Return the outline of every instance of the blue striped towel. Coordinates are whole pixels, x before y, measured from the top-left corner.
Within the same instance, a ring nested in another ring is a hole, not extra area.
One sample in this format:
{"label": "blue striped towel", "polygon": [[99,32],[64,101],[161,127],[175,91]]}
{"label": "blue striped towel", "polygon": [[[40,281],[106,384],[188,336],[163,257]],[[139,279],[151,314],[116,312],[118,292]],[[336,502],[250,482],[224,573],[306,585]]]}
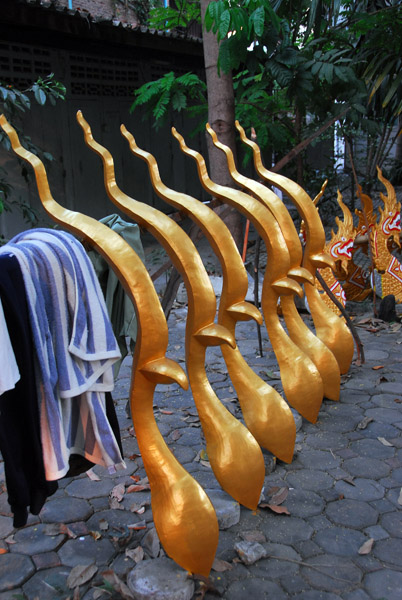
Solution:
{"label": "blue striped towel", "polygon": [[104,392],[113,390],[114,384],[112,366],[121,356],[109,319],[103,296],[93,267],[82,245],[71,235],[65,232],[48,229],[33,229],[16,235],[0,252],[11,252],[18,259],[24,280],[26,291],[35,350],[38,396],[40,404],[41,432],[46,477],[48,481],[62,478],[69,470],[69,456],[73,453],[83,455],[92,462],[106,466],[112,471],[116,468],[125,468],[116,439],[107,419]]}

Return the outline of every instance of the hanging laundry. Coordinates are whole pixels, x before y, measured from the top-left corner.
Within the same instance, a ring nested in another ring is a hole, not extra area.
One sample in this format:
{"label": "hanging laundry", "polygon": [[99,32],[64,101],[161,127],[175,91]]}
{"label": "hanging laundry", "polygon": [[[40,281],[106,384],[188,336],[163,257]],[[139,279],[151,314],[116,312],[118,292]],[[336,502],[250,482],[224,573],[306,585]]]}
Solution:
{"label": "hanging laundry", "polygon": [[14,517],[13,522],[14,527],[21,527],[26,524],[28,516],[28,507],[32,514],[38,515],[47,497],[53,494],[58,488],[57,481],[46,482],[40,433],[39,409],[36,388],[32,339],[24,283],[18,261],[12,254],[5,252],[0,255],[0,296],[4,310],[4,314],[15,357],[21,375],[13,388],[3,392],[0,396],[0,449],[4,461],[5,477],[9,504]]}
{"label": "hanging laundry", "polygon": [[20,378],[20,375],[13,348],[11,342],[6,321],[5,319],[3,306],[0,298],[0,338],[1,342],[0,347],[0,362],[1,366],[0,375],[0,395],[9,390],[15,388],[15,385]]}
{"label": "hanging laundry", "polygon": [[101,290],[93,268],[82,245],[69,233],[47,229],[37,229],[21,233],[13,238],[0,252],[11,252],[17,259],[23,275],[28,304],[35,354],[41,437],[46,478],[50,481],[59,479],[69,472],[69,458],[71,454],[81,455],[93,463],[104,465],[112,471],[125,466],[117,440],[106,414],[105,392],[112,391],[114,383],[112,366],[121,356],[112,330]]}
{"label": "hanging laundry", "polygon": [[[117,377],[122,361],[128,353],[126,338],[129,338],[129,345],[131,353],[133,353],[137,334],[137,325],[135,312],[133,304],[113,270],[104,258],[94,250],[89,250],[88,254],[93,264],[102,289],[113,329],[118,342],[122,358],[116,362],[113,368],[115,377]],[[140,236],[140,229],[138,225],[126,221],[116,214],[112,214],[102,218],[100,222],[117,232],[135,251],[145,265],[145,256]]]}

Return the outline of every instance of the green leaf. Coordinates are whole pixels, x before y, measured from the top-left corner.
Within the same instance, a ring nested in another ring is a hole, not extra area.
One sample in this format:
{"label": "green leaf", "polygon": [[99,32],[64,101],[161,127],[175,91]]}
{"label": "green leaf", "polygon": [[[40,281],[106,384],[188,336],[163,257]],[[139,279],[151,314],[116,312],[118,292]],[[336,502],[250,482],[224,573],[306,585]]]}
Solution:
{"label": "green leaf", "polygon": [[250,20],[252,20],[254,28],[255,34],[259,37],[263,35],[264,31],[265,18],[265,14],[264,7],[260,6],[253,12],[250,18]]}
{"label": "green leaf", "polygon": [[312,66],[311,71],[312,75],[317,75],[319,71],[323,65],[324,64],[320,61],[318,61]]}
{"label": "green leaf", "polygon": [[402,81],[402,72],[400,72],[393,82],[382,104],[383,107],[386,107]]}
{"label": "green leaf", "polygon": [[232,67],[232,58],[229,44],[227,39],[220,44],[219,49],[219,66],[225,74],[229,73]]}
{"label": "green leaf", "polygon": [[153,113],[156,119],[156,120],[160,120],[166,114],[167,110],[167,104],[168,106],[170,100],[170,96],[169,92],[166,90],[164,91],[163,91],[156,105],[153,110]]}
{"label": "green leaf", "polygon": [[218,39],[223,40],[227,35],[229,31],[231,20],[231,18],[229,10],[226,10],[222,12],[219,23],[219,32]]}
{"label": "green leaf", "polygon": [[187,104],[187,100],[185,95],[182,91],[178,90],[176,90],[172,96],[172,106],[174,110],[180,111],[185,108],[186,108]]}
{"label": "green leaf", "polygon": [[40,88],[35,86],[34,95],[37,102],[37,103],[43,106],[46,102],[46,95],[44,91]]}

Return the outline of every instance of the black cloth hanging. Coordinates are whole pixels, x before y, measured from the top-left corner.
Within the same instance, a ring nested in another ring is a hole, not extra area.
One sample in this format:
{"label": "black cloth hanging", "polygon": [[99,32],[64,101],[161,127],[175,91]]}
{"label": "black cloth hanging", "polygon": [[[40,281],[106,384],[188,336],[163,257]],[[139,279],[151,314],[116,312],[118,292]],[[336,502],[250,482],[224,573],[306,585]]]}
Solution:
{"label": "black cloth hanging", "polygon": [[20,527],[26,524],[29,509],[32,514],[39,514],[47,497],[53,494],[58,488],[57,482],[46,482],[40,436],[39,417],[30,326],[23,279],[17,259],[11,255],[0,255],[0,294],[13,349],[21,376],[14,389],[8,390],[0,396],[0,448],[5,464],[5,473],[9,504],[14,515],[13,527]]}

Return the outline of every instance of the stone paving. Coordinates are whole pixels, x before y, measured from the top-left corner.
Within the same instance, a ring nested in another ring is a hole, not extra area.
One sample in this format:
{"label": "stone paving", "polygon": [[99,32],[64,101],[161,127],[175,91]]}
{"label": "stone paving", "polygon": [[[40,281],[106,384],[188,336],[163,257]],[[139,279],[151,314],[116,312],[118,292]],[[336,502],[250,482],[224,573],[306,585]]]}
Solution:
{"label": "stone paving", "polygon": [[[364,346],[366,361],[363,366],[352,365],[349,373],[343,377],[340,402],[324,400],[317,423],[313,425],[295,415],[298,430],[295,457],[290,465],[277,461],[266,451],[266,477],[262,501],[286,507],[289,514],[280,514],[263,506],[254,511],[240,507],[221,491],[208,462],[203,435],[190,391],[184,392],[175,385],[157,387],[153,405],[159,428],[176,457],[207,491],[216,508],[220,525],[220,539],[214,566],[208,583],[191,579],[165,556],[153,527],[149,492],[134,432],[126,411],[131,369],[131,358],[124,361],[113,395],[120,425],[127,470],[111,476],[100,466],[76,478],[60,480],[58,491],[49,499],[38,517],[30,516],[26,527],[14,531],[3,482],[0,496],[0,600],[22,600],[135,598],[181,599],[202,598],[211,600],[219,595],[226,600],[263,599],[326,600],[402,600],[402,339],[400,325],[368,320],[369,315],[358,314],[354,322],[365,321],[358,329]],[[259,357],[255,323],[239,323],[237,330],[237,340],[241,353],[261,377],[281,390],[276,361],[263,327],[263,358]],[[207,355],[208,376],[218,396],[231,412],[241,419],[241,413],[219,349],[210,348]],[[176,305],[169,319],[170,345],[168,356],[184,363],[185,305]],[[81,585],[75,589],[68,577],[74,567],[92,565]],[[140,570],[148,582],[148,590],[133,593]],[[159,573],[161,581],[166,582],[165,591],[149,588],[152,576]],[[127,493],[132,484],[140,486],[140,491]],[[0,462],[0,479],[4,481],[4,465]]]}

